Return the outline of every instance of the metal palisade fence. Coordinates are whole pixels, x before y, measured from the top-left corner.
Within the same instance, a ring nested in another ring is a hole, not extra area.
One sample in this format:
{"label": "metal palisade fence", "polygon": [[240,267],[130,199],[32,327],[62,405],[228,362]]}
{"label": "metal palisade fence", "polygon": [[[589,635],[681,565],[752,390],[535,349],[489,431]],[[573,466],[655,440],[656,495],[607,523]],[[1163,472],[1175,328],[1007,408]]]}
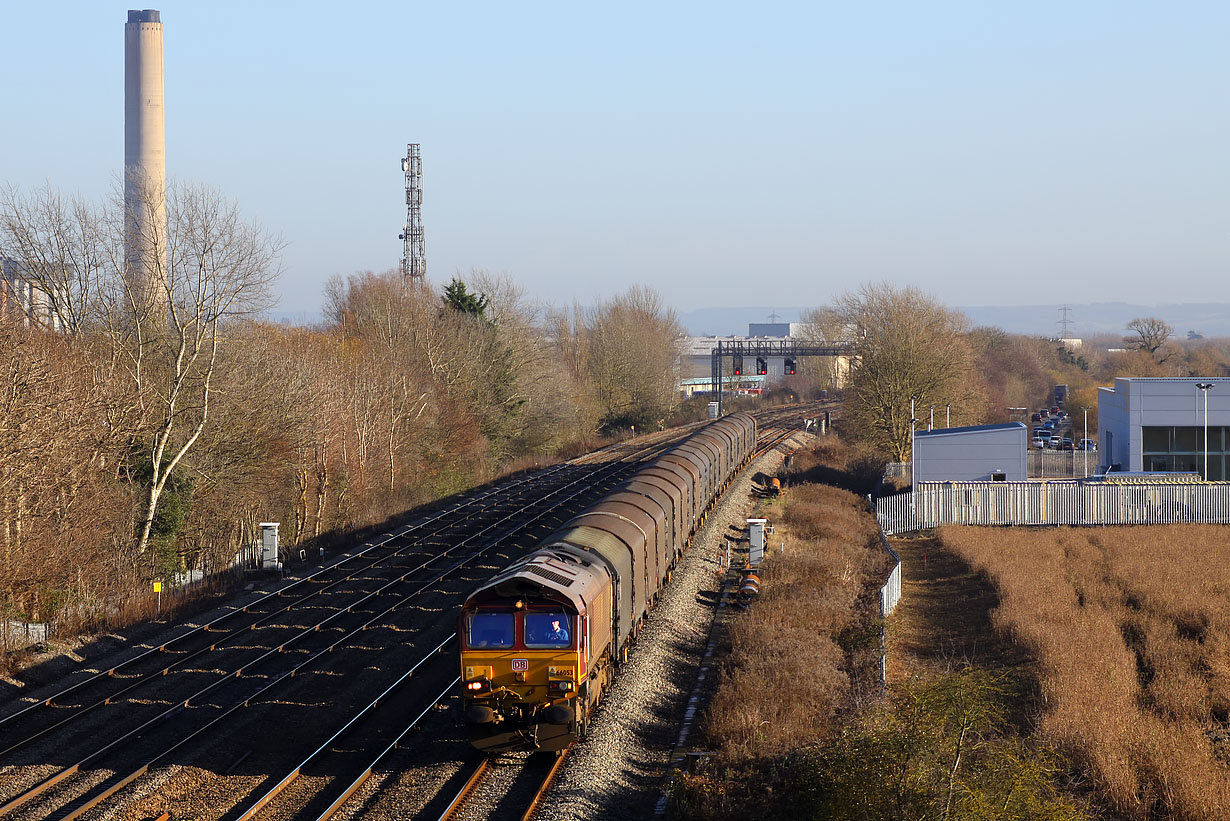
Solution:
{"label": "metal palisade fence", "polygon": [[[889,545],[882,524],[879,535],[882,547],[888,554],[893,562],[893,566],[888,578],[879,590],[881,659],[880,664],[881,683],[887,685],[887,642],[886,630],[887,618],[894,610],[901,597],[902,589],[902,564],[899,554]],[[877,512],[870,496],[868,500],[873,514]]]}
{"label": "metal palisade fence", "polygon": [[[1031,478],[1078,478],[1096,475],[1105,468],[1100,465],[1098,452],[1036,450],[1031,448],[1027,454],[1027,476]],[[895,480],[903,484],[909,484],[912,480],[912,463],[889,462],[885,467],[884,480]]]}
{"label": "metal palisade fence", "polygon": [[1157,484],[1153,483],[1015,482],[949,482],[920,484],[915,490],[881,497],[875,502],[876,516],[883,531],[889,535],[947,524],[991,525],[1117,525],[1187,523],[1230,523],[1230,483]]}

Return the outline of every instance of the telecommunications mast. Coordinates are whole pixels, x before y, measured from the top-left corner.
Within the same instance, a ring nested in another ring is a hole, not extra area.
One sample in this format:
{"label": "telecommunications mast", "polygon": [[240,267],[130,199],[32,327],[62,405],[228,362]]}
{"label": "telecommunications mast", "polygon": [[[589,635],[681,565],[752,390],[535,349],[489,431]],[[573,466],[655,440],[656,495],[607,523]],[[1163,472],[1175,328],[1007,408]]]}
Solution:
{"label": "telecommunications mast", "polygon": [[422,200],[422,163],[420,153],[420,144],[409,144],[406,157],[401,160],[402,169],[405,174],[405,185],[408,216],[400,237],[404,243],[403,257],[401,261],[401,271],[404,284],[425,282],[426,264],[424,242],[424,233],[421,210]]}

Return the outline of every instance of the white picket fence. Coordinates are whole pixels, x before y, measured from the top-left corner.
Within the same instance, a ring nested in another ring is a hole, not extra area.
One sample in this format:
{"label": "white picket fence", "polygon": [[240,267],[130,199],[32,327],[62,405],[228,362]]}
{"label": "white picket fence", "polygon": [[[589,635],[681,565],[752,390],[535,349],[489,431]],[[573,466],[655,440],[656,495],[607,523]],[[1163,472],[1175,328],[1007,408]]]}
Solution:
{"label": "white picket fence", "polygon": [[875,502],[877,519],[884,533],[890,535],[948,524],[988,525],[1116,525],[1194,523],[1230,524],[1230,483],[1192,484],[1049,482],[956,482],[948,483],[922,483],[914,490],[880,498]]}

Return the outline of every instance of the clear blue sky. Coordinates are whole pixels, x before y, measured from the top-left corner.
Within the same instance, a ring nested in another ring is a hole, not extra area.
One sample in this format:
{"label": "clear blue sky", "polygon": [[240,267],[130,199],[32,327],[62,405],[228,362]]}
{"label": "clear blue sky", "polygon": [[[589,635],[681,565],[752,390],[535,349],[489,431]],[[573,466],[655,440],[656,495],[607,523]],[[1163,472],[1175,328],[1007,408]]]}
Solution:
{"label": "clear blue sky", "polygon": [[[314,312],[329,275],[397,266],[405,211],[400,161],[408,141],[423,144],[428,264],[435,282],[476,267],[508,272],[541,300],[586,302],[637,281],[656,286],[675,307],[821,304],[851,284],[881,279],[923,287],[953,305],[1104,301],[1230,301],[1230,4],[1220,2],[854,3],[384,3],[167,2],[160,4],[165,33],[168,173],[214,185],[288,240],[279,311]],[[128,4],[80,0],[53,4],[5,3],[0,96],[0,180],[26,187],[43,184],[102,198],[121,169],[123,156],[123,30]]]}

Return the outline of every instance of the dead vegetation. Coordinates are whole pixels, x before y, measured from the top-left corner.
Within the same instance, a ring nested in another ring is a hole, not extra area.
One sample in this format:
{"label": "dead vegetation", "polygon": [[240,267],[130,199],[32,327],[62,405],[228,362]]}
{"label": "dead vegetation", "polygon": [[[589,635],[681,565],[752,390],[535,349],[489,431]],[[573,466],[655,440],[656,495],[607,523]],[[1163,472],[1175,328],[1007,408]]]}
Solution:
{"label": "dead vegetation", "polygon": [[829,485],[799,483],[802,476],[860,489],[862,456],[833,438],[794,456],[786,473],[786,494],[761,513],[779,524],[775,544],[784,538],[790,549],[766,559],[758,601],[735,619],[721,680],[703,725],[713,755],[688,772],[677,774],[670,793],[673,817],[703,819],[1047,819],[1065,821],[1087,817],[1080,799],[1060,791],[1069,763],[1056,751],[1028,735],[1027,705],[1032,704],[1031,678],[1019,668],[1028,659],[1005,641],[986,640],[993,631],[990,613],[999,600],[986,580],[950,554],[943,565],[926,560],[926,549],[903,551],[905,597],[890,622],[890,682],[886,696],[879,679],[880,622],[876,594],[891,567],[863,498]]}
{"label": "dead vegetation", "polygon": [[1226,741],[1230,731],[1230,608],[1226,570],[1230,547],[1224,526],[1177,526],[1049,530],[946,528],[939,533],[944,544],[993,581],[1001,601],[992,618],[997,629],[1036,656],[1041,713],[1036,733],[1068,756],[1089,777],[1115,814],[1132,818],[1230,818],[1230,777]]}
{"label": "dead vegetation", "polygon": [[[682,776],[675,791],[673,807],[680,817],[741,818],[769,811],[770,805],[783,806],[772,794],[783,789],[803,797],[797,780],[806,773],[790,763],[800,750],[835,732],[842,713],[879,695],[879,620],[874,595],[887,571],[887,556],[880,548],[877,527],[860,497],[832,486],[798,483],[760,512],[776,523],[771,552],[762,568],[759,600],[733,620],[721,680],[702,725],[709,744],[718,754],[702,772]],[[809,471],[825,458],[795,455],[794,463]]]}
{"label": "dead vegetation", "polygon": [[768,514],[784,524],[773,537],[773,543],[787,542],[787,552],[772,554],[762,567],[760,600],[734,621],[730,633],[730,653],[705,722],[706,734],[724,759],[732,762],[781,753],[827,735],[839,710],[855,695],[874,688],[878,657],[878,622],[870,596],[885,571],[886,556],[878,547],[876,527],[858,497],[829,486],[805,485],[791,488],[784,503]]}

